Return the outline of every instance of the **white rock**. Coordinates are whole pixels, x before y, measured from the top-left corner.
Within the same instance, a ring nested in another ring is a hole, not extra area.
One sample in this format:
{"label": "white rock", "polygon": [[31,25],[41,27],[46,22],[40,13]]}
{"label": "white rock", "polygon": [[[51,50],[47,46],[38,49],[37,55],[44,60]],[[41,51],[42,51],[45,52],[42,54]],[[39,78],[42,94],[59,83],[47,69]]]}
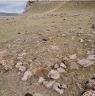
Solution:
{"label": "white rock", "polygon": [[95,55],[93,54],[94,55],[90,55],[86,58],[90,60],[95,60]]}
{"label": "white rock", "polygon": [[79,60],[78,63],[83,66],[86,67],[93,65],[94,65],[94,61],[91,61],[87,59],[81,59],[83,60]]}
{"label": "white rock", "polygon": [[17,75],[20,76],[21,74],[21,72],[18,72]]}
{"label": "white rock", "polygon": [[55,64],[54,67],[55,69],[60,67],[59,64]]}
{"label": "white rock", "polygon": [[62,84],[62,88],[66,89],[68,87],[64,84]]}
{"label": "white rock", "polygon": [[93,90],[88,90],[84,92],[81,96],[95,96],[95,91]]}
{"label": "white rock", "polygon": [[24,52],[17,55],[20,57],[25,56],[27,54]]}
{"label": "white rock", "polygon": [[63,62],[62,64],[61,62],[60,67],[66,68],[66,66]]}
{"label": "white rock", "polygon": [[77,55],[75,54],[71,55],[68,57],[71,59],[76,59],[77,57]]}
{"label": "white rock", "polygon": [[93,49],[89,51],[88,49],[87,53],[89,55],[90,55],[94,53],[94,49]]}
{"label": "white rock", "polygon": [[39,77],[38,83],[40,83],[40,84],[44,82],[46,80],[42,77]]}
{"label": "white rock", "polygon": [[58,46],[55,44],[54,44],[50,46],[50,49],[55,50],[59,50],[59,46]]}
{"label": "white rock", "polygon": [[87,46],[87,43],[83,44],[86,46]]}
{"label": "white rock", "polygon": [[57,83],[57,82],[53,84],[53,91],[54,89],[57,93],[62,94],[64,93],[64,89],[62,88],[60,88],[60,83]]}
{"label": "white rock", "polygon": [[66,70],[60,67],[61,68],[57,68],[57,71],[60,73],[65,73],[66,71]]}
{"label": "white rock", "polygon": [[26,71],[26,67],[22,66],[20,66],[19,69],[19,71],[24,72]]}
{"label": "white rock", "polygon": [[31,79],[32,73],[32,72],[28,70],[24,73],[24,74],[22,78],[22,81],[25,81],[29,79],[30,77]]}
{"label": "white rock", "polygon": [[80,39],[80,42],[83,43],[85,41],[82,39]]}
{"label": "white rock", "polygon": [[73,36],[70,38],[73,40],[76,38]]}
{"label": "white rock", "polygon": [[46,88],[52,88],[52,87],[55,82],[56,81],[44,81],[43,83]]}
{"label": "white rock", "polygon": [[59,79],[60,77],[60,73],[59,72],[55,70],[51,70],[48,75],[50,77],[53,79]]}
{"label": "white rock", "polygon": [[22,62],[18,62],[15,67],[18,68],[21,66],[22,66]]}
{"label": "white rock", "polygon": [[73,69],[78,69],[78,64],[77,66],[76,62],[71,62],[70,68]]}

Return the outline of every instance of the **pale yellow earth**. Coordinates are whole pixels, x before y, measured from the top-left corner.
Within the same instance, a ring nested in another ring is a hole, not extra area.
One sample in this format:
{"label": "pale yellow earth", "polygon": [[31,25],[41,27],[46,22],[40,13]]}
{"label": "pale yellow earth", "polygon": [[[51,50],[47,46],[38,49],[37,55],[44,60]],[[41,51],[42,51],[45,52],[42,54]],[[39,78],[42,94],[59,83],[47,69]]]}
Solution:
{"label": "pale yellow earth", "polygon": [[[48,6],[33,5],[33,8],[27,9],[27,12],[26,12],[20,16],[11,17],[7,18],[0,19],[0,49],[8,50],[9,52],[13,54],[13,58],[11,56],[11,60],[12,59],[16,58],[17,54],[24,51],[27,53],[25,57],[23,57],[22,62],[26,62],[29,60],[36,59],[36,63],[39,63],[38,64],[38,66],[42,66],[44,67],[52,65],[58,62],[61,62],[61,59],[67,57],[68,59],[70,55],[75,54],[77,54],[77,58],[75,61],[80,60],[78,59],[86,58],[88,50],[89,51],[90,51],[94,50],[95,38],[95,30],[92,29],[92,25],[95,24],[95,2],[93,1],[76,2],[72,1],[73,2],[53,2],[52,6],[48,4]],[[32,78],[25,82],[21,80],[22,76],[22,73],[19,77],[18,72],[18,71],[15,67],[11,70],[7,71],[6,72],[0,64],[0,96],[24,96],[24,94],[28,92],[33,93],[40,93],[45,95],[43,96],[59,96],[61,95],[51,89],[46,88],[42,85],[38,84],[38,78]],[[67,85],[67,89],[65,89],[64,94],[60,96],[80,96],[81,92],[83,92],[83,86],[86,81],[90,78],[95,77],[95,65],[90,66],[85,68],[82,65],[81,67],[78,63],[78,69],[74,70],[70,68],[70,64],[71,60],[69,59],[67,65],[67,73],[63,73],[58,81]],[[81,39],[84,39],[84,42],[80,42]],[[37,64],[33,67],[34,70],[37,65]],[[30,67],[27,64],[26,67]],[[50,48],[53,46],[55,48]],[[18,59],[15,59],[15,63],[16,61]],[[14,50],[14,54],[12,53]],[[43,40],[46,39],[46,41]]]}

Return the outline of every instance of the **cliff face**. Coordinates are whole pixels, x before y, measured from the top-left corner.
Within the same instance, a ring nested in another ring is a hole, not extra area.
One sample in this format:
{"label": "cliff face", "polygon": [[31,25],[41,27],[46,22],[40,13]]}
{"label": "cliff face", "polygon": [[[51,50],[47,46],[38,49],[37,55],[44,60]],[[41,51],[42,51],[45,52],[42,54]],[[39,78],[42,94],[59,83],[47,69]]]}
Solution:
{"label": "cliff face", "polygon": [[49,1],[31,1],[29,0],[26,5],[26,7],[24,13],[41,13],[49,11],[54,9],[62,2],[55,1],[57,2],[52,1],[48,2]]}

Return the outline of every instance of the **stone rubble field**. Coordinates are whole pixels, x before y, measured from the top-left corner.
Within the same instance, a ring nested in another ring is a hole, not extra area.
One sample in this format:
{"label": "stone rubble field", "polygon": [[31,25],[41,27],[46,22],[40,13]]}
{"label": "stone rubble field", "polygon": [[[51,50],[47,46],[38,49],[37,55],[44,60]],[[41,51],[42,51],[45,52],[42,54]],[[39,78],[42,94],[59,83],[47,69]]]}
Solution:
{"label": "stone rubble field", "polygon": [[[32,16],[32,14],[28,13],[21,16],[14,17],[8,18],[0,19],[0,96],[95,96],[95,6],[95,2],[91,3],[88,8],[82,7],[82,11],[81,8],[82,3],[79,3],[79,8],[73,8],[76,4],[75,2],[71,2],[70,5],[63,9],[61,8],[53,12],[49,12],[45,14],[36,14]],[[70,8],[72,9],[69,9],[69,6],[72,6]]]}

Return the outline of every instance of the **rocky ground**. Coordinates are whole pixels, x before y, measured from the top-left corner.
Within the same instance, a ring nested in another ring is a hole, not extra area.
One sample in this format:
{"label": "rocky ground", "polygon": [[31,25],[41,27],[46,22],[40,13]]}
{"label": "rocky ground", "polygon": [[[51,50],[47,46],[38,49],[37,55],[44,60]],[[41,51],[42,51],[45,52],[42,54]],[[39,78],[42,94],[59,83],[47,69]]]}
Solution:
{"label": "rocky ground", "polygon": [[[85,91],[89,93],[84,93],[85,86],[86,88],[85,82],[91,79],[89,82],[95,82],[91,78],[95,77],[95,42],[95,2],[93,1],[94,2],[86,3],[84,2],[83,4],[79,2],[79,3],[72,2],[69,4],[65,5],[65,7],[58,7],[58,9],[51,11],[49,11],[43,14],[33,14],[28,13],[21,16],[0,19],[0,96],[80,96],[82,92],[84,92],[82,96],[94,96],[95,94],[95,91],[92,90],[92,85],[89,83],[91,88],[87,91]],[[84,95],[90,93],[94,95]],[[78,7],[75,7],[77,3]]]}

